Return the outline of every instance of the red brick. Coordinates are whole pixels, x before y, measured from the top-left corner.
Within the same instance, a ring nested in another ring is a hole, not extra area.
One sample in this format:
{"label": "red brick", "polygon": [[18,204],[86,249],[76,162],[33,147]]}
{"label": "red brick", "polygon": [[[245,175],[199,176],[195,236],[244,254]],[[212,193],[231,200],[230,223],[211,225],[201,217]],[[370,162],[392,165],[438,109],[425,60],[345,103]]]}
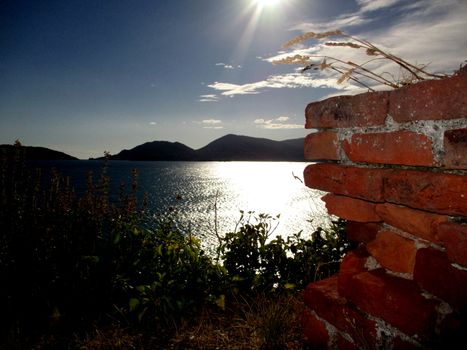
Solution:
{"label": "red brick", "polygon": [[437,229],[440,224],[448,221],[449,216],[434,214],[402,206],[386,203],[384,204],[378,204],[376,207],[376,211],[383,221],[388,224],[399,229],[435,243],[440,243],[437,234]]}
{"label": "red brick", "polygon": [[341,330],[347,331],[349,327],[349,320],[346,319],[346,315],[349,311],[345,311],[347,306],[347,302],[345,298],[339,295],[338,290],[338,276],[336,275],[331,277],[308,285],[304,293],[304,300],[309,309],[314,310],[319,316],[335,326],[337,328]]}
{"label": "red brick", "polygon": [[467,128],[463,128],[465,129],[449,130],[444,133],[444,166],[449,168],[456,169],[467,169]]}
{"label": "red brick", "polygon": [[388,112],[388,102],[389,92],[374,92],[372,93],[365,93],[353,96],[340,96],[334,97],[321,101],[308,104],[305,111],[306,121],[305,128],[331,128],[354,127],[384,125],[385,120]]}
{"label": "red brick", "polygon": [[324,132],[313,133],[306,136],[304,146],[304,155],[306,160],[339,160],[338,149],[338,134],[333,131],[322,131]]}
{"label": "red brick", "polygon": [[431,248],[419,249],[417,253],[414,274],[414,280],[418,282],[422,288],[444,300],[454,307],[461,309],[467,307],[467,271],[458,269],[453,266],[444,252]]}
{"label": "red brick", "polygon": [[368,252],[384,267],[394,272],[407,273],[412,274],[414,269],[416,252],[417,252],[414,241],[403,237],[391,231],[380,231],[372,242],[368,243],[367,246]]}
{"label": "red brick", "polygon": [[338,294],[338,284],[337,275],[314,283],[307,286],[304,294],[305,302],[308,307],[316,312],[319,316],[327,321],[339,330],[343,331],[351,335],[363,335],[367,338],[376,338],[376,322],[368,319],[360,312],[348,306],[345,299]]}
{"label": "red brick", "polygon": [[343,318],[343,313],[346,303],[346,299],[342,297],[338,294],[337,283],[337,275],[336,275],[329,278],[312,283],[307,286],[304,292],[304,300],[307,307],[311,310],[315,311],[319,316],[327,321],[337,328],[345,328]]}
{"label": "red brick", "polygon": [[383,202],[383,180],[385,175],[392,170],[376,169],[371,169],[352,167],[333,164],[311,164],[306,167],[304,171],[305,184],[309,187],[346,196],[369,200],[373,202]]}
{"label": "red brick", "polygon": [[376,207],[374,203],[367,202],[362,200],[344,196],[339,196],[332,194],[328,194],[321,199],[325,202],[329,214],[335,215],[344,219],[359,222],[377,222],[381,221],[375,210]]}
{"label": "red brick", "polygon": [[389,107],[389,114],[398,122],[404,122],[420,120],[458,119],[463,118],[467,118],[467,73],[463,73],[446,79],[427,81],[401,88],[390,92]]}
{"label": "red brick", "polygon": [[439,226],[438,231],[438,235],[444,246],[446,247],[447,255],[450,261],[467,267],[467,224],[453,223],[446,223]]}
{"label": "red brick", "polygon": [[361,246],[356,249],[346,254],[341,263],[340,268],[338,275],[338,289],[339,295],[345,298],[347,294],[346,293],[352,288],[351,281],[353,276],[360,273],[368,271],[365,266],[369,255],[364,246]]}
{"label": "red brick", "polygon": [[345,140],[343,144],[343,148],[351,161],[363,163],[395,164],[417,166],[432,166],[434,162],[432,150],[432,141],[425,135],[408,131],[395,131],[397,132],[383,133],[353,134],[350,142]]}
{"label": "red brick", "polygon": [[359,310],[355,308],[355,306],[347,304],[349,305],[344,309],[342,318],[344,327],[340,328],[341,329],[351,336],[355,343],[358,344],[360,349],[364,348],[369,344],[375,344],[377,336],[377,325],[376,321],[368,319],[366,314]]}
{"label": "red brick", "polygon": [[364,223],[349,221],[347,221],[345,229],[346,235],[349,240],[354,241],[367,243],[374,239],[377,233],[381,229],[381,224],[373,223]]}
{"label": "red brick", "polygon": [[385,174],[384,185],[384,197],[387,202],[399,204],[432,212],[451,215],[460,215],[467,216],[467,176],[437,173],[426,171],[404,170],[394,170]]}
{"label": "red brick", "polygon": [[302,319],[302,325],[303,333],[307,339],[307,343],[311,345],[313,349],[328,349],[328,344],[330,337],[326,327],[324,323],[320,320],[316,318],[316,316],[309,311],[305,309]]}
{"label": "red brick", "polygon": [[392,276],[387,274],[381,269],[353,275],[351,282],[351,287],[347,292],[347,299],[359,307],[361,310],[384,320],[408,335],[413,335],[426,336],[432,333],[435,325],[437,301],[425,299],[422,295],[420,289],[414,281]]}
{"label": "red brick", "polygon": [[325,313],[317,312],[320,316],[328,320],[328,321],[332,318],[330,317],[321,316],[322,315],[327,312],[336,307],[342,306],[346,304],[346,299],[340,296],[337,290],[337,283],[338,278],[337,275],[332,276],[332,277],[325,279],[309,284],[306,288],[304,292],[304,301],[307,306],[311,309],[315,310],[322,308]]}
{"label": "red brick", "polygon": [[337,194],[364,199],[376,202],[383,202],[383,177],[387,172],[387,170],[377,169],[369,169],[336,165],[337,164],[313,164],[305,167],[304,174],[305,184],[309,187]]}

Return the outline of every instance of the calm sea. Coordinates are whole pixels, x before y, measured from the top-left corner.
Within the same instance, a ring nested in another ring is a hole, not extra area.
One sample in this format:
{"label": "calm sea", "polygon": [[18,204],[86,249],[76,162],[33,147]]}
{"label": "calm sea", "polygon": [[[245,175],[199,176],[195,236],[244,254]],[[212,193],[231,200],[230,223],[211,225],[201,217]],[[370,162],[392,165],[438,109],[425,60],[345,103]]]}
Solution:
{"label": "calm sea", "polygon": [[[240,216],[240,210],[247,212],[266,213],[272,216],[281,215],[274,235],[286,236],[301,231],[306,235],[319,225],[326,225],[326,218],[324,206],[320,198],[324,193],[306,187],[301,181],[306,163],[298,162],[144,162],[110,161],[107,170],[111,180],[111,193],[118,195],[121,182],[131,186],[132,169],[137,169],[139,194],[146,194],[148,201],[148,212],[150,216],[165,213],[171,208],[176,208],[177,221],[180,229],[197,234],[207,245],[213,239],[217,222],[217,229],[220,234],[234,230]],[[100,161],[50,161],[35,163],[46,168],[56,167],[63,175],[69,176],[78,194],[85,190],[87,174],[92,171],[97,180],[104,163]]]}

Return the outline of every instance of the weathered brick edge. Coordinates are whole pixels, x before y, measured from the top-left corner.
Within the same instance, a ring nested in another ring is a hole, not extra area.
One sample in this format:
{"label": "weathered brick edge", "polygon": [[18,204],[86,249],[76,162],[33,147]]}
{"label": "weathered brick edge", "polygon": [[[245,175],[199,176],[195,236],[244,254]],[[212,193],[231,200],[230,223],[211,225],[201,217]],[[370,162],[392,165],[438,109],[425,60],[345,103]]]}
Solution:
{"label": "weathered brick edge", "polygon": [[339,273],[331,278],[308,285],[304,294],[306,309],[303,315],[304,333],[313,348],[351,349],[374,348],[394,349],[431,348],[448,348],[458,342],[466,344],[467,331],[467,68],[453,76],[440,80],[424,82],[388,92],[367,93],[355,96],[336,97],[309,104],[306,109],[306,128],[318,129],[306,137],[304,153],[307,160],[320,161],[305,168],[304,175],[306,186],[328,192],[323,198],[329,213],[347,219],[347,234],[350,239],[359,243],[357,250],[348,253],[341,264]]}

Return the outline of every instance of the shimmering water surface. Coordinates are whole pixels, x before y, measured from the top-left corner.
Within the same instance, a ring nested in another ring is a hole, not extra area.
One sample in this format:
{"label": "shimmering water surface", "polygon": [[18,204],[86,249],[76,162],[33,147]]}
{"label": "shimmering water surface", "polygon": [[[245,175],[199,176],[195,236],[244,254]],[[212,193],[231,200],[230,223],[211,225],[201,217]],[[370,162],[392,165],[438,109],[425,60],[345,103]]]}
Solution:
{"label": "shimmering water surface", "polygon": [[[200,235],[206,243],[214,237],[215,222],[220,234],[233,230],[240,217],[240,210],[258,213],[267,213],[273,216],[280,214],[279,224],[273,234],[285,236],[302,231],[309,234],[314,227],[327,223],[324,207],[320,199],[322,192],[307,188],[299,179],[303,179],[303,171],[307,164],[300,162],[141,162],[111,161],[107,170],[111,180],[111,193],[119,194],[118,189],[122,181],[130,186],[132,169],[138,169],[138,179],[139,193],[146,193],[148,201],[148,214],[166,213],[170,208],[177,208],[177,219],[180,229]],[[69,176],[78,193],[85,191],[87,174],[92,171],[96,180],[99,176],[103,163],[99,161],[57,161],[52,162],[40,162],[41,166],[58,168],[64,175]]]}

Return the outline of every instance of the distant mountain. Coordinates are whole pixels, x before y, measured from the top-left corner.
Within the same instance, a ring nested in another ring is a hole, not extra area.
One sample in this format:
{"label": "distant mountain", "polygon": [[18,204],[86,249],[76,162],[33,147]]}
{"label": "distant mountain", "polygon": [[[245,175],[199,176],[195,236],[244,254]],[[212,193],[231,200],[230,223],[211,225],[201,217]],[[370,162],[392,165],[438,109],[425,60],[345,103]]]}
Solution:
{"label": "distant mountain", "polygon": [[[21,146],[21,150],[24,151],[24,159],[29,160],[78,160],[78,158],[69,155],[62,152],[53,150],[48,148],[41,147],[25,146]],[[15,150],[16,146],[3,144],[4,145],[0,145],[0,155],[5,153],[7,157],[11,157],[15,154]]]}
{"label": "distant mountain", "polygon": [[196,151],[199,160],[234,161],[247,160],[280,161],[300,161],[304,158],[303,154],[304,138],[282,141],[275,141],[269,139],[235,135],[229,134],[218,139],[210,143],[206,146]]}
{"label": "distant mountain", "polygon": [[110,157],[110,159],[117,160],[143,160],[150,161],[154,160],[179,161],[290,161],[300,161],[304,160],[303,152],[304,138],[281,141],[274,141],[269,139],[235,135],[229,134],[214,141],[199,150],[195,150],[178,142],[156,141],[144,143],[130,150],[124,150],[117,154]]}
{"label": "distant mountain", "polygon": [[154,161],[162,160],[171,161],[176,160],[183,161],[181,160],[187,161],[196,159],[196,152],[191,148],[179,142],[157,141],[149,142],[137,146],[130,150],[123,150],[115,156],[111,156],[111,159],[118,160],[132,160],[139,161],[137,160]]}

